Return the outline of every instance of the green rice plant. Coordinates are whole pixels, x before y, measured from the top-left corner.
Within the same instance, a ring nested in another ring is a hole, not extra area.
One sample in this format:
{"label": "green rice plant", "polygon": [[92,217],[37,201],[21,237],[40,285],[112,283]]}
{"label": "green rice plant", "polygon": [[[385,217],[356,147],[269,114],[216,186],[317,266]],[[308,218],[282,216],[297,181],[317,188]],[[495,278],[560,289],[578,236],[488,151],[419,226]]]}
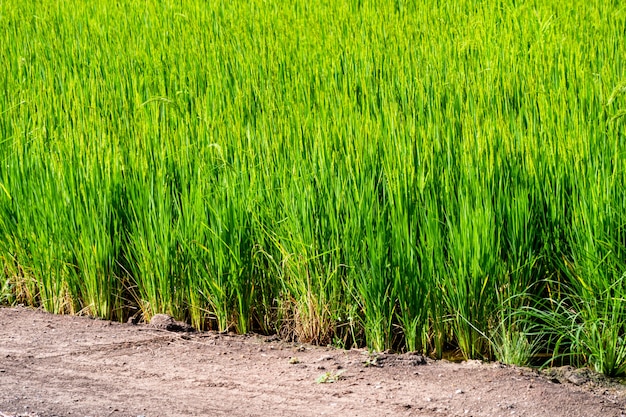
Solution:
{"label": "green rice plant", "polygon": [[15,302],[30,305],[36,305],[40,302],[39,298],[39,290],[36,278],[29,273],[28,266],[30,263],[27,259],[27,253],[21,246],[17,237],[17,218],[11,198],[11,201],[3,201],[3,208],[2,223],[0,227],[4,234],[0,240],[2,246],[0,259],[3,267],[3,273],[4,283],[2,287],[2,296],[6,303],[11,304]]}
{"label": "green rice plant", "polygon": [[[557,358],[564,358],[579,365],[588,364],[600,372],[610,375],[623,375],[626,370],[626,352],[623,341],[625,317],[624,292],[624,245],[623,196],[624,189],[620,179],[623,174],[615,165],[599,165],[594,173],[582,172],[573,185],[571,193],[571,227],[568,241],[571,248],[568,257],[563,256],[561,271],[566,280],[550,282],[549,286],[552,290],[543,308],[531,310],[537,320],[540,336],[549,341],[549,347]],[[611,152],[611,148],[603,149],[604,144],[596,142],[595,153],[600,155],[607,150]],[[597,175],[603,170],[612,170],[611,175]]]}
{"label": "green rice plant", "polygon": [[175,232],[176,224],[172,210],[172,197],[163,170],[158,172],[159,167],[155,167],[155,171],[146,178],[136,177],[129,180],[128,197],[129,224],[133,226],[128,232],[127,250],[129,254],[129,262],[136,287],[138,302],[145,320],[149,320],[153,315],[161,313],[170,314],[176,317],[179,315],[180,299],[176,296],[177,290],[176,273],[173,269],[175,264],[176,248]]}
{"label": "green rice plant", "polygon": [[178,224],[176,240],[178,244],[177,257],[177,268],[180,274],[182,297],[185,304],[186,316],[190,321],[192,326],[197,329],[205,329],[209,321],[209,315],[206,310],[207,296],[203,291],[201,283],[206,272],[203,263],[205,257],[203,249],[204,237],[204,231],[202,225],[206,217],[206,211],[200,187],[193,189],[183,188],[175,196]]}
{"label": "green rice plant", "polygon": [[[568,292],[574,295],[556,300],[550,300],[546,307],[529,310],[529,315],[536,324],[536,337],[543,342],[552,354],[550,358],[544,365],[564,362],[580,366],[587,364],[593,366],[596,371],[611,376],[622,376],[626,370],[625,364],[626,354],[623,341],[624,307],[623,300],[612,294],[612,289],[592,295],[580,295],[568,287]],[[621,277],[616,283],[616,288],[622,285]]]}
{"label": "green rice plant", "polygon": [[514,330],[517,326],[511,325],[511,323],[503,320],[497,328],[491,332],[490,341],[494,356],[499,362],[512,365],[521,366],[529,366],[533,358],[537,353],[539,349],[539,345],[536,340],[532,340],[532,336],[523,331],[518,330]]}
{"label": "green rice plant", "polygon": [[[276,230],[280,234],[269,237],[276,252],[276,257],[280,260],[281,294],[278,307],[282,312],[280,332],[306,342],[329,343],[334,329],[336,317],[342,316],[341,306],[337,304],[340,267],[335,264],[336,254],[332,249],[326,252],[321,252],[322,242],[318,240],[318,234],[324,233],[324,220],[333,221],[329,217],[335,208],[332,203],[325,200],[326,196],[320,195],[316,198],[316,193],[322,194],[324,190],[316,190],[310,185],[301,184],[301,179],[295,179],[284,191],[281,205],[286,216]],[[299,194],[294,191],[304,189],[300,187],[310,187],[306,198],[298,198]]]}
{"label": "green rice plant", "polygon": [[[57,313],[75,313],[80,311],[80,284],[77,278],[71,242],[74,236],[71,232],[73,202],[69,199],[62,169],[58,164],[47,168],[43,164],[42,159],[35,156],[28,160],[24,159],[21,168],[28,179],[28,183],[22,183],[23,188],[18,188],[17,184],[9,183],[9,187],[16,190],[12,195],[20,199],[15,209],[15,227],[8,254],[15,262],[14,266],[20,271],[19,276],[35,278],[37,290],[27,291],[32,294],[36,293],[36,299],[49,311]],[[42,138],[34,138],[32,143],[26,146],[25,152],[43,153]]]}
{"label": "green rice plant", "polygon": [[497,285],[494,281],[501,273],[499,260],[490,254],[498,250],[498,233],[493,230],[494,220],[490,207],[483,206],[484,202],[471,202],[471,197],[459,196],[459,219],[448,219],[449,244],[448,277],[443,283],[443,298],[451,315],[451,324],[463,355],[468,358],[480,357],[486,350],[483,334],[487,331],[491,317],[497,310],[495,291]]}
{"label": "green rice plant", "polygon": [[609,375],[623,375],[626,371],[626,347],[623,340],[626,311],[624,282],[626,267],[624,260],[625,251],[623,205],[622,198],[614,199],[612,193],[623,194],[623,186],[619,183],[608,182],[603,184],[586,183],[581,181],[580,196],[574,204],[575,235],[572,239],[574,260],[565,264],[565,272],[569,279],[568,310],[558,312],[571,321],[572,331],[571,350],[573,354],[580,355],[599,372]]}
{"label": "green rice plant", "polygon": [[[395,248],[391,258],[395,266],[394,291],[398,305],[397,318],[405,340],[406,350],[427,352],[430,331],[428,317],[431,312],[429,307],[429,288],[436,280],[432,279],[435,270],[436,256],[432,251],[436,249],[429,239],[439,239],[439,225],[436,220],[430,224],[432,213],[428,213],[424,203],[424,198],[420,196],[413,202],[405,202],[405,204],[392,203],[394,214],[400,216],[392,221],[392,242]],[[442,314],[435,312],[438,321]],[[439,301],[434,301],[435,309]]]}
{"label": "green rice plant", "polygon": [[[219,330],[226,330],[233,324],[239,332],[247,333],[252,320],[251,311],[254,300],[255,277],[251,276],[252,271],[251,266],[254,244],[251,232],[251,214],[247,206],[240,198],[245,198],[245,194],[241,195],[235,192],[225,191],[232,196],[227,199],[233,203],[212,207],[207,225],[207,252],[213,252],[210,257],[213,276],[209,283],[209,299],[216,311]],[[240,192],[239,188],[234,189]]]}
{"label": "green rice plant", "polygon": [[443,220],[443,214],[440,209],[438,193],[433,186],[424,193],[424,199],[419,221],[420,227],[419,242],[417,246],[420,262],[420,267],[418,271],[418,276],[423,286],[427,289],[426,300],[427,321],[423,324],[426,328],[425,332],[429,339],[429,344],[424,344],[434,356],[440,359],[444,352],[444,346],[450,342],[448,327],[446,321],[448,310],[445,304],[441,287],[445,274],[446,267],[445,254],[445,224]]}
{"label": "green rice plant", "polygon": [[[388,227],[387,217],[369,213],[369,210],[386,210],[385,207],[376,207],[378,203],[365,200],[364,205],[359,210],[365,221],[376,217],[383,219],[364,224],[364,246],[362,250],[363,264],[356,279],[356,288],[359,294],[361,306],[363,310],[363,323],[366,339],[370,348],[376,351],[383,351],[391,346],[391,333],[396,297],[393,282],[394,277],[388,253],[390,241]],[[373,206],[367,207],[370,203]]]}
{"label": "green rice plant", "polygon": [[435,230],[429,230],[428,220],[432,213],[427,212],[428,202],[424,190],[427,181],[425,172],[417,155],[416,145],[411,145],[406,148],[392,149],[394,153],[414,155],[412,159],[406,158],[405,163],[413,166],[402,171],[390,161],[395,161],[398,155],[388,159],[385,171],[387,180],[389,208],[388,221],[391,226],[388,235],[390,249],[387,254],[390,265],[388,274],[393,278],[393,294],[396,300],[396,310],[391,314],[397,318],[398,325],[402,332],[407,350],[426,352],[428,347],[429,333],[429,306],[428,302],[429,288],[433,281],[431,273],[434,253],[424,254],[421,250],[429,247],[429,238],[438,239],[427,234],[438,232],[436,222],[434,226]]}
{"label": "green rice plant", "polygon": [[[72,250],[76,263],[79,286],[82,313],[109,319],[116,317],[123,318],[123,289],[122,281],[118,276],[118,267],[116,263],[122,243],[115,237],[120,233],[119,221],[114,209],[117,205],[115,199],[121,197],[115,193],[120,189],[113,184],[107,184],[107,180],[100,180],[95,176],[87,179],[72,193],[79,198],[75,200],[79,204],[74,215],[74,233],[77,237],[73,242]],[[97,180],[91,183],[92,178]]]}

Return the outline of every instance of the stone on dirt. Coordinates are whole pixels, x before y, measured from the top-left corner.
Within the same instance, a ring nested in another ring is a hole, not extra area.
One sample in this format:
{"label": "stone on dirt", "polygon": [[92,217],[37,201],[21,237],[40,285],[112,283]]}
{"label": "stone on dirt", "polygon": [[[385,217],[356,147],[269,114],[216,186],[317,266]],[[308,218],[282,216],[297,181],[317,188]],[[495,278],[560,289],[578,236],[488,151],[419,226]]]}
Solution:
{"label": "stone on dirt", "polygon": [[150,321],[149,326],[153,328],[169,331],[176,332],[193,332],[196,330],[194,328],[185,323],[180,321],[176,321],[173,317],[166,314],[155,314]]}

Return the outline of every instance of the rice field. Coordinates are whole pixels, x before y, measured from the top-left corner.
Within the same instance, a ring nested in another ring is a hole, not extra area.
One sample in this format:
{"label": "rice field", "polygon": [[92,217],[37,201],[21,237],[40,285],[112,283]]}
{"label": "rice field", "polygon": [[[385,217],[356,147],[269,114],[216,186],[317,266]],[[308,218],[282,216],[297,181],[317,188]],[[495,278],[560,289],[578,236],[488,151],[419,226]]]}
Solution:
{"label": "rice field", "polygon": [[626,41],[626,4],[620,1],[546,0],[431,1],[415,0],[241,0],[0,1],[0,303],[34,305],[60,314],[82,314],[117,320],[167,313],[200,329],[268,332],[303,342],[423,352],[438,358],[452,350],[465,358],[494,359],[525,365],[540,353],[554,362],[590,366],[608,375],[626,374]]}

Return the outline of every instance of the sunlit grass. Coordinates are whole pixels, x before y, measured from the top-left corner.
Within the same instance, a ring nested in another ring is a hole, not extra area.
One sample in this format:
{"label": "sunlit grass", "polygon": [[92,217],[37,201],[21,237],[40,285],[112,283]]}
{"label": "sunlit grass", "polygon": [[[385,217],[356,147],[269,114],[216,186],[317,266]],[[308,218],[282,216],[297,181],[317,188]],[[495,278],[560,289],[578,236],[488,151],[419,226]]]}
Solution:
{"label": "sunlit grass", "polygon": [[441,357],[446,349],[459,349],[463,356],[526,363],[539,347],[558,356],[568,356],[608,374],[625,373],[623,284],[626,242],[624,147],[626,10],[619,2],[551,1],[542,2],[304,1],[125,1],[0,2],[0,167],[0,302],[39,305],[50,311],[124,320],[138,310],[144,319],[165,312],[201,328],[266,332],[313,343],[418,351]]}

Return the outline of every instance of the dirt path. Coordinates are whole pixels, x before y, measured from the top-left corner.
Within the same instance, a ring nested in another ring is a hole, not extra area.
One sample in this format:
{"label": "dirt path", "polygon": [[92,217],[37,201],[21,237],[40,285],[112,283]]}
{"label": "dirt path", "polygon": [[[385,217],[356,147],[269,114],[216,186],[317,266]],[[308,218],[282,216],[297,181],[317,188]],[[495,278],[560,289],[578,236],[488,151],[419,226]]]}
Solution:
{"label": "dirt path", "polygon": [[473,362],[459,364],[425,361],[418,355],[382,355],[375,357],[362,350],[345,351],[286,343],[268,337],[222,335],[214,333],[175,333],[140,325],[134,326],[78,317],[56,316],[23,308],[0,308],[0,416],[44,417],[59,416],[144,416],[148,417],[173,416],[420,416],[626,416],[626,395],[623,387],[590,381],[583,373],[561,372],[561,378],[552,378],[530,370]]}

